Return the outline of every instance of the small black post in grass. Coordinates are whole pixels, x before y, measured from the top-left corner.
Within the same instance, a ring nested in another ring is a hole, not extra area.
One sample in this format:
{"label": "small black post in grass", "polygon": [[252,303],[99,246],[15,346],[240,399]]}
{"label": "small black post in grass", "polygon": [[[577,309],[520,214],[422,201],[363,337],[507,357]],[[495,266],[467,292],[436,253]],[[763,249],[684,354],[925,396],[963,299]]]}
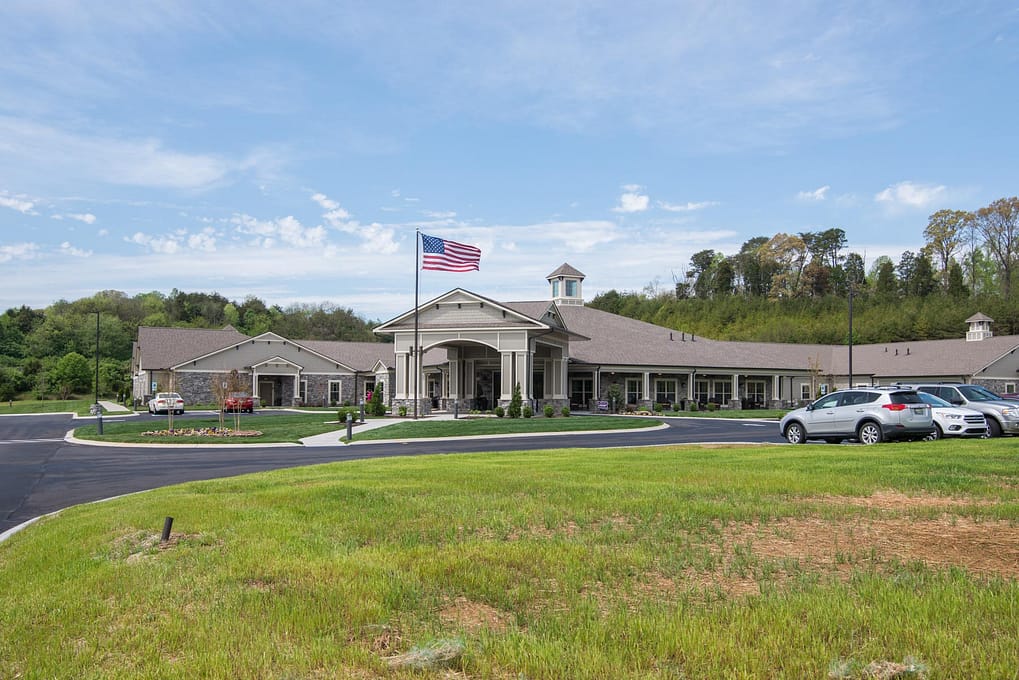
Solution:
{"label": "small black post in grass", "polygon": [[458,419],[459,404],[459,400],[458,399],[454,401],[453,405],[454,419]]}
{"label": "small black post in grass", "polygon": [[164,543],[168,542],[170,538],[173,521],[174,517],[167,516],[165,518],[161,538],[161,542]]}
{"label": "small black post in grass", "polygon": [[346,436],[348,442],[352,440],[353,416],[351,412],[347,412],[346,417],[346,429],[347,433]]}

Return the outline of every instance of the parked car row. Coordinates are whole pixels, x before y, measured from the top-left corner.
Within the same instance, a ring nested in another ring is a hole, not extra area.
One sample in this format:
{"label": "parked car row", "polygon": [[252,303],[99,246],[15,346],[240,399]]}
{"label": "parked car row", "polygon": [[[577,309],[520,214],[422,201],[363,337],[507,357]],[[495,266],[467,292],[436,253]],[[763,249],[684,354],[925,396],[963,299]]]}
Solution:
{"label": "parked car row", "polygon": [[[166,414],[172,411],[178,416],[184,413],[185,403],[180,394],[173,392],[162,392],[157,394],[146,403],[150,414]],[[239,412],[254,413],[255,400],[252,396],[240,393],[232,393],[224,400],[223,411],[228,412]]]}
{"label": "parked car row", "polygon": [[1019,402],[1007,400],[978,385],[942,383],[852,388],[835,391],[801,408],[789,412],[780,420],[780,432],[789,443],[800,444],[812,438],[834,443],[853,438],[864,444],[873,444],[888,440],[939,439],[945,437],[995,437],[1004,434],[1019,434]]}

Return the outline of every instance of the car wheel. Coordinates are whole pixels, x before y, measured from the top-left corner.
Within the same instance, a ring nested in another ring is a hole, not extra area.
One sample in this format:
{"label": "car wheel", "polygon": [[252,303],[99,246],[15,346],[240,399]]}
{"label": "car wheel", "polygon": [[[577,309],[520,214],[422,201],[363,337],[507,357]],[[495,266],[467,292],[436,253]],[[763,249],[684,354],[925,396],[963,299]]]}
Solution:
{"label": "car wheel", "polygon": [[939,425],[936,422],[934,425],[934,430],[931,434],[924,438],[924,440],[931,441],[943,439],[944,435],[943,431]]}
{"label": "car wheel", "polygon": [[987,429],[989,437],[998,437],[1002,436],[1003,431],[1001,425],[994,417],[989,417],[986,419],[987,423]]}
{"label": "car wheel", "polygon": [[873,445],[881,442],[883,438],[883,434],[880,426],[873,422],[864,422],[859,428],[857,434],[859,441],[865,445]]}
{"label": "car wheel", "polygon": [[792,422],[786,427],[785,436],[788,442],[792,444],[803,444],[806,440],[806,434],[802,425],[797,422]]}

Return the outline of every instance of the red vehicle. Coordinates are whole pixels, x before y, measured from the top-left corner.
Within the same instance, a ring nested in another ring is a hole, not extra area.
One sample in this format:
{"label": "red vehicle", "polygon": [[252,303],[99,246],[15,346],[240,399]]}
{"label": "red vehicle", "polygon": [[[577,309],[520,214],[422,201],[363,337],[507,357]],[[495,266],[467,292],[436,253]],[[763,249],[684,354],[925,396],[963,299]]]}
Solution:
{"label": "red vehicle", "polygon": [[243,394],[232,394],[225,399],[223,411],[228,412],[242,412],[253,413],[254,409],[254,400],[252,396]]}

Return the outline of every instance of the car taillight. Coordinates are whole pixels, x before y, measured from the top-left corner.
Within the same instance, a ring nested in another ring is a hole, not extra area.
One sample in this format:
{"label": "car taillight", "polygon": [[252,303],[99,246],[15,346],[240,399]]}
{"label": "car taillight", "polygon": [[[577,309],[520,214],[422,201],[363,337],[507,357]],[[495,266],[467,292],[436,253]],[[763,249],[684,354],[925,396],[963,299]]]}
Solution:
{"label": "car taillight", "polygon": [[882,407],[891,411],[902,411],[907,409],[907,404],[898,404],[892,403],[890,404],[883,404]]}

